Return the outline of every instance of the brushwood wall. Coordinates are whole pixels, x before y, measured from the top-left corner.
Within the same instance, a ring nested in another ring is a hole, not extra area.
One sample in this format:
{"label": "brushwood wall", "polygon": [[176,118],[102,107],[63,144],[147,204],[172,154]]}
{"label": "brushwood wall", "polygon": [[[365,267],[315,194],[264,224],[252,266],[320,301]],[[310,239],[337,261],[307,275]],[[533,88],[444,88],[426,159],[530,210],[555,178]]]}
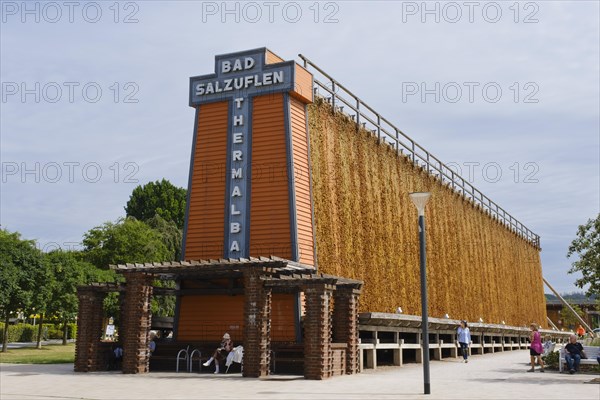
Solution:
{"label": "brushwood wall", "polygon": [[426,208],[427,272],[430,316],[442,317],[447,313],[453,318],[475,321],[482,317],[485,322],[520,326],[534,322],[546,327],[546,312],[539,249],[515,234],[480,208],[384,144],[380,144],[372,134],[364,130],[357,131],[356,123],[341,113],[333,113],[330,105],[318,100],[309,109],[310,152],[312,167],[312,185],[315,217],[318,267],[320,272],[363,280],[365,284],[360,305],[361,311],[392,312],[400,306],[405,314],[421,315],[417,213],[407,194],[411,192],[428,191],[433,194]]}

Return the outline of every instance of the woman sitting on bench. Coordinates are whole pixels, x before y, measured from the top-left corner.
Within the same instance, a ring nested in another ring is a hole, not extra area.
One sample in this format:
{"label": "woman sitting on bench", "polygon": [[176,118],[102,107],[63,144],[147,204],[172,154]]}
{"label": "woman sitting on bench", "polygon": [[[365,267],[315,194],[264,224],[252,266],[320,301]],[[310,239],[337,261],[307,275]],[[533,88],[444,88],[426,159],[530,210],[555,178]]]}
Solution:
{"label": "woman sitting on bench", "polygon": [[228,333],[224,333],[220,346],[215,351],[210,359],[206,361],[203,365],[207,367],[215,360],[215,374],[219,374],[220,361],[226,358],[229,352],[231,352],[233,348],[233,343]]}

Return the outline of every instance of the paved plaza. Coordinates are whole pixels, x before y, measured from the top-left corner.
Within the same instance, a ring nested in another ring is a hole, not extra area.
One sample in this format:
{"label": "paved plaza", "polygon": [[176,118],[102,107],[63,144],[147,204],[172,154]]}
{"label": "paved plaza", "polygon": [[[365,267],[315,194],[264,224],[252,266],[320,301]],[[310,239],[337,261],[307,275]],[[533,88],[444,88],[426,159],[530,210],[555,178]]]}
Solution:
{"label": "paved plaza", "polygon": [[242,378],[239,374],[222,375],[177,373],[153,373],[142,375],[125,375],[118,372],[84,373],[73,373],[73,364],[47,365],[26,365],[0,364],[0,400],[23,399],[233,399],[304,399],[411,399],[416,398],[439,399],[591,399],[600,400],[600,384],[588,384],[597,374],[581,374],[571,375],[548,371],[544,373],[527,373],[528,351],[523,350],[472,357],[467,365],[457,359],[431,362],[432,393],[429,397],[422,394],[422,367],[418,364],[409,364],[402,367],[387,367],[366,371],[358,375],[338,377],[322,381],[309,381],[297,376],[275,376],[265,379]]}

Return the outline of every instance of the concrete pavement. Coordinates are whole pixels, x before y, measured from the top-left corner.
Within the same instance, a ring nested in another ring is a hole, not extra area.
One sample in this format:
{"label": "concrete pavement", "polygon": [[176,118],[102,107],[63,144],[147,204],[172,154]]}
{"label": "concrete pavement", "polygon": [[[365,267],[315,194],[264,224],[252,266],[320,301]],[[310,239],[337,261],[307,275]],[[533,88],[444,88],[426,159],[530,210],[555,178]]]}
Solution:
{"label": "concrete pavement", "polygon": [[422,366],[418,364],[409,364],[402,367],[384,367],[374,371],[369,369],[359,375],[338,377],[322,381],[308,381],[298,376],[275,376],[265,379],[242,378],[239,374],[226,375],[175,373],[154,373],[138,375],[126,375],[116,372],[86,373],[74,373],[72,364],[48,365],[26,365],[0,364],[0,396],[1,400],[24,399],[205,399],[304,399],[350,399],[480,399],[562,399],[600,399],[600,384],[585,384],[599,375],[587,374],[571,375],[548,371],[544,373],[527,373],[528,351],[523,350],[471,357],[467,365],[457,359],[431,362],[432,393],[429,397],[422,394],[423,385]]}

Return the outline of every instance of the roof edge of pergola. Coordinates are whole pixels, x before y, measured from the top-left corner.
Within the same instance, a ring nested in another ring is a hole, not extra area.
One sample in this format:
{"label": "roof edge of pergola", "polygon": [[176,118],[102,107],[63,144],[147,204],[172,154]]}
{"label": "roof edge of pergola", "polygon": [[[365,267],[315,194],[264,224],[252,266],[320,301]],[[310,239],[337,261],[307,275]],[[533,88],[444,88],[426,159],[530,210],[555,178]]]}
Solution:
{"label": "roof edge of pergola", "polygon": [[305,264],[275,256],[268,257],[231,258],[200,260],[142,263],[110,264],[109,268],[120,274],[139,273],[145,273],[162,276],[200,278],[216,278],[228,276],[242,275],[244,271],[250,268],[262,268],[264,273],[267,277],[263,279],[266,286],[276,287],[295,286],[320,283],[353,288],[360,290],[363,285],[363,281],[319,273],[315,267]]}

